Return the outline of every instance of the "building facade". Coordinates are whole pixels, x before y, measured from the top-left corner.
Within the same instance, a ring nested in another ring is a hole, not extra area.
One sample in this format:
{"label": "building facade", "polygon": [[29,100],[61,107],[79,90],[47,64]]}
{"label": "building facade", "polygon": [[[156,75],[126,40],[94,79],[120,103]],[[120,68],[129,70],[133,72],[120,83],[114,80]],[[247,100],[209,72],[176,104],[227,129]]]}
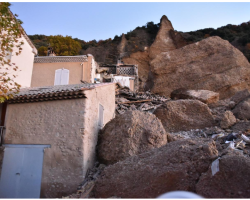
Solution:
{"label": "building facade", "polygon": [[[4,143],[5,148],[2,171],[0,182],[0,198],[35,198],[31,191],[37,191],[41,188],[40,198],[60,198],[75,192],[78,186],[84,179],[86,173],[89,168],[93,167],[95,160],[95,149],[97,142],[99,130],[109,121],[114,117],[115,111],[115,83],[102,83],[100,84],[85,84],[54,86],[38,88],[32,88],[24,89],[13,99],[9,103],[7,107],[6,117]],[[19,186],[14,183],[18,180],[20,182]],[[17,195],[14,191],[20,191],[21,193]],[[22,155],[16,157],[12,155],[19,155],[21,151]],[[30,189],[23,187],[28,184]],[[43,153],[36,152],[40,149]],[[37,184],[33,184],[35,180]]]}
{"label": "building facade", "polygon": [[38,87],[58,85],[77,84],[83,83],[85,82],[90,83],[94,83],[94,80],[96,72],[97,64],[94,59],[93,55],[87,54],[89,55],[75,56],[51,56],[35,57],[33,71],[32,76],[31,87]]}

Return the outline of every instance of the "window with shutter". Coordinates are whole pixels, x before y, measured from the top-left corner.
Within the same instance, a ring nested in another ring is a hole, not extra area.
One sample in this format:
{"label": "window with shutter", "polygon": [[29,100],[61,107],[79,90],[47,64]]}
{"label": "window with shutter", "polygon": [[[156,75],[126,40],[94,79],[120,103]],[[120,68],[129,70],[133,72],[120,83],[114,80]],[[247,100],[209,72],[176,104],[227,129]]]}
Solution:
{"label": "window with shutter", "polygon": [[67,69],[57,69],[55,72],[55,78],[54,85],[67,85],[69,82],[69,70]]}

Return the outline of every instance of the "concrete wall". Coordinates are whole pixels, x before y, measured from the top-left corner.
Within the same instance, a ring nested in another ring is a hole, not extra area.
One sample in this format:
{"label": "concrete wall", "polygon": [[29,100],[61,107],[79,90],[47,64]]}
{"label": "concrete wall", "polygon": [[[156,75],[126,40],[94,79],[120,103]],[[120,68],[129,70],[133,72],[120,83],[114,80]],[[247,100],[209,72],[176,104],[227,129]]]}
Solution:
{"label": "concrete wall", "polygon": [[97,143],[98,135],[100,128],[98,125],[99,113],[99,104],[101,104],[104,108],[104,117],[103,121],[104,125],[108,122],[113,118],[115,117],[115,85],[116,84],[112,83],[111,84],[103,86],[98,87],[92,90],[86,91],[85,92],[87,99],[89,99],[86,103],[86,108],[85,106],[86,112],[84,126],[84,156],[85,158],[84,163],[85,169],[89,167],[87,166],[92,166],[94,162],[95,156],[91,156],[96,154],[95,153],[95,147]]}
{"label": "concrete wall", "polygon": [[84,126],[85,109],[86,99],[76,99],[72,100],[65,100],[17,104],[9,104],[7,109],[6,122],[6,127],[5,144],[50,144],[51,148],[45,149],[43,168],[43,173],[41,191],[41,197],[46,198],[53,198],[68,195],[76,191],[77,187],[84,179],[86,169],[83,168],[83,142],[82,129]]}
{"label": "concrete wall", "polygon": [[15,82],[16,82],[21,85],[22,89],[24,87],[30,87],[31,85],[31,79],[33,67],[34,57],[33,49],[32,48],[24,37],[22,36],[23,37],[18,40],[25,42],[24,43],[22,46],[22,51],[20,55],[16,56],[15,52],[18,52],[18,48],[14,47],[13,50],[11,58],[11,63],[15,63],[18,68],[19,68],[17,72],[13,71],[7,71],[12,73],[11,74],[18,75],[16,76],[18,77],[14,78]]}
{"label": "concrete wall", "polygon": [[[88,70],[88,62],[59,62],[57,63],[34,63],[34,67],[32,77],[31,87],[52,86],[54,85],[55,75],[55,71],[58,69],[63,69],[61,68],[68,69],[69,71],[69,84],[80,84],[81,80],[90,82],[89,81],[88,77],[84,77],[91,73],[89,68]],[[84,63],[83,64],[83,65],[80,64]]]}

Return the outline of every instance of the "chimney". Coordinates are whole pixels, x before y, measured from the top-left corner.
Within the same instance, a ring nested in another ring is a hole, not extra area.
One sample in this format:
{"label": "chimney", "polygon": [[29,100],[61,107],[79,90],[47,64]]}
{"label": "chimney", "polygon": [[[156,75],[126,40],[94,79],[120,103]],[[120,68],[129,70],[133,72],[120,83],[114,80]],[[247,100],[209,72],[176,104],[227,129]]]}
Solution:
{"label": "chimney", "polygon": [[52,47],[48,47],[47,56],[56,56],[55,52],[54,52]]}

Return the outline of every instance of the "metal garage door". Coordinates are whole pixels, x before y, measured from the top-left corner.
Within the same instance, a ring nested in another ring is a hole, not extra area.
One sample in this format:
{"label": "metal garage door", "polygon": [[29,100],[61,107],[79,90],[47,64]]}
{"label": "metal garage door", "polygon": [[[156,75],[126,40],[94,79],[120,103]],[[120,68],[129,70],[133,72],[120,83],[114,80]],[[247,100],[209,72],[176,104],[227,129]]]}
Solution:
{"label": "metal garage door", "polygon": [[0,198],[40,198],[40,193],[42,173],[43,160],[44,148],[50,147],[50,145],[4,145],[5,147],[3,162],[1,175],[0,182]]}

